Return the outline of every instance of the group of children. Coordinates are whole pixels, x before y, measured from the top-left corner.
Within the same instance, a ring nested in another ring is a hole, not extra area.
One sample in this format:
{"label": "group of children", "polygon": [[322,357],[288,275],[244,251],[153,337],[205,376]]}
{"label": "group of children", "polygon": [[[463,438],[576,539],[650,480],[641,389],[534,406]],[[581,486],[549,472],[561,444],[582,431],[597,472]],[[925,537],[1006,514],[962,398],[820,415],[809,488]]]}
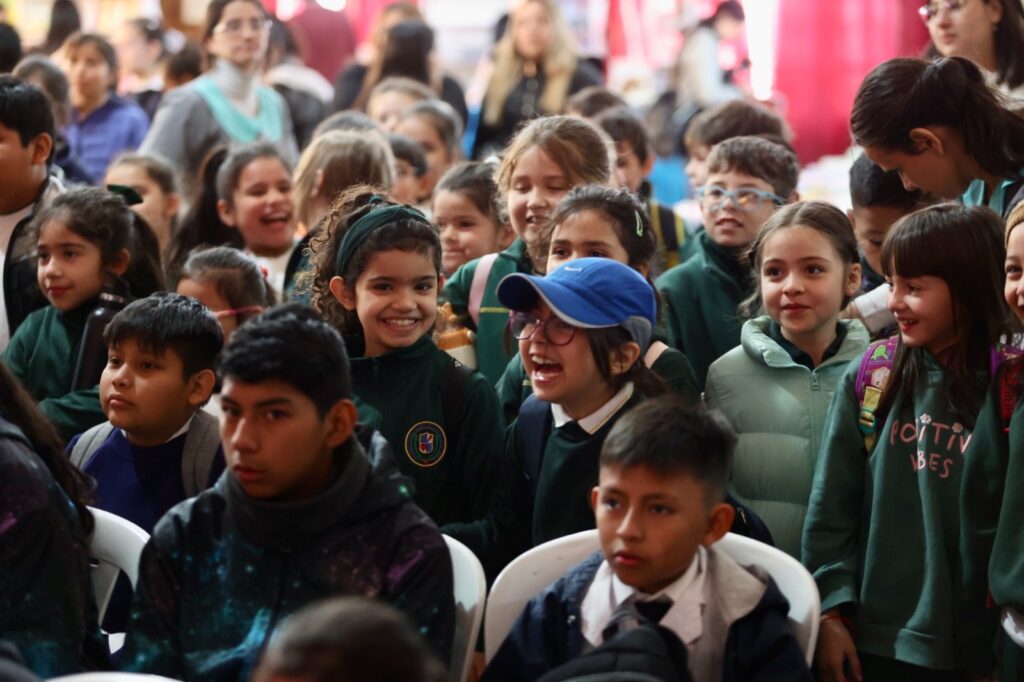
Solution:
{"label": "group of children", "polygon": [[[574,102],[590,116],[547,116],[525,124],[496,161],[458,163],[459,119],[439,103],[386,80],[371,94],[369,109],[401,138],[353,115],[325,120],[293,170],[276,147],[259,143],[210,156],[198,181],[206,186],[179,221],[173,178],[147,157],[123,157],[107,171],[122,193],[76,188],[51,199],[46,167],[54,130],[43,95],[13,78],[0,77],[0,136],[11,136],[23,172],[0,192],[0,228],[11,234],[3,267],[5,408],[0,419],[0,558],[6,571],[28,541],[37,561],[12,568],[0,601],[0,638],[13,641],[30,669],[46,676],[108,665],[86,579],[90,503],[150,531],[133,595],[125,587],[104,616],[105,629],[127,629],[120,667],[185,680],[294,679],[305,669],[281,652],[303,633],[285,620],[317,599],[357,594],[393,605],[411,622],[438,661],[450,661],[455,617],[451,565],[442,532],[471,548],[491,578],[532,546],[596,526],[602,549],[532,600],[483,675],[492,680],[535,679],[657,623],[686,647],[680,680],[810,680],[803,652],[786,622],[787,602],[771,578],[714,546],[729,531],[774,544],[813,572],[823,604],[815,661],[821,679],[979,679],[992,675],[1001,608],[1009,630],[1024,627],[1019,517],[1021,390],[1019,321],[1024,320],[1024,209],[1016,208],[1024,157],[1024,123],[1002,108],[970,61],[888,61],[867,77],[853,107],[852,132],[866,152],[851,169],[852,211],[798,198],[799,165],[781,119],[757,105],[735,102],[699,114],[685,136],[702,220],[693,226],[651,199],[644,180],[652,159],[642,121],[609,97]],[[468,328],[477,368],[458,363],[434,338],[455,328]],[[106,364],[95,382],[78,371],[102,313],[111,313],[98,341]],[[1004,680],[1020,673],[1024,652],[1008,635],[999,657]],[[327,626],[340,618],[327,605],[297,617]],[[46,305],[32,312],[29,250]]]}

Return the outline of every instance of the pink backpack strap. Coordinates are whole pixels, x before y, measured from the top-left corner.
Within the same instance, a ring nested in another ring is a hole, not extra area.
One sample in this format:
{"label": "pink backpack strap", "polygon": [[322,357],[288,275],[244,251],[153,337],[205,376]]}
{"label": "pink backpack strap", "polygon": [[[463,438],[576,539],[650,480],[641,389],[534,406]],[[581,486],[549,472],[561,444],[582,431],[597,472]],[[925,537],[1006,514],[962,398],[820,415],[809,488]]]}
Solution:
{"label": "pink backpack strap", "polygon": [[859,405],[858,426],[864,437],[866,447],[869,453],[873,448],[877,432],[877,425],[875,413],[890,378],[900,337],[896,335],[870,344],[861,361],[855,383],[855,389]]}
{"label": "pink backpack strap", "polygon": [[480,312],[482,302],[486,288],[487,283],[494,264],[498,256],[498,253],[491,253],[485,255],[479,259],[472,279],[468,302],[468,311],[475,325],[479,326]]}

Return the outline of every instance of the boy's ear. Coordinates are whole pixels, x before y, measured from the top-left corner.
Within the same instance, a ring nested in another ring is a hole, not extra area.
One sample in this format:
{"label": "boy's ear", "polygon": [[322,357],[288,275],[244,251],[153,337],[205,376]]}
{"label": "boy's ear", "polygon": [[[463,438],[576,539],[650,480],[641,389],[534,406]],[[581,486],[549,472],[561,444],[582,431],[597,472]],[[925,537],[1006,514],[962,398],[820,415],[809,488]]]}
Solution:
{"label": "boy's ear", "polygon": [[351,311],[355,310],[356,306],[354,291],[347,286],[344,279],[338,275],[330,279],[329,288],[334,297],[346,310]]}
{"label": "boy's ear", "polygon": [[846,211],[846,214],[851,225],[855,229],[856,227],[856,220],[855,211],[851,208]]}
{"label": "boy's ear", "polygon": [[640,356],[640,347],[636,342],[630,341],[613,350],[610,365],[611,371],[613,375],[622,374],[626,372],[633,366]]}
{"label": "boy's ear", "polygon": [[216,381],[216,374],[210,369],[204,369],[193,374],[189,381],[189,391],[187,399],[190,406],[197,408],[206,403],[210,398],[213,392]]}
{"label": "boy's ear", "polygon": [[733,506],[727,503],[723,502],[715,505],[709,510],[707,525],[702,543],[706,547],[710,546],[722,538],[731,529],[735,516],[735,510]]}
{"label": "boy's ear", "polygon": [[861,263],[855,263],[848,266],[848,270],[846,276],[846,281],[844,284],[844,292],[846,296],[851,297],[855,295],[860,290],[862,275]]}
{"label": "boy's ear", "polygon": [[110,272],[119,276],[123,276],[127,270],[131,259],[130,252],[126,249],[121,249],[117,254],[112,262],[107,265],[105,269]]}
{"label": "boy's ear", "polygon": [[591,491],[589,498],[590,509],[596,513],[596,509],[599,496],[599,486],[594,486]]}
{"label": "boy's ear", "polygon": [[325,445],[332,449],[337,447],[349,439],[354,432],[357,421],[357,409],[353,401],[347,398],[340,400],[331,407],[325,417],[325,421],[328,427]]}
{"label": "boy's ear", "polygon": [[920,153],[930,149],[940,155],[944,154],[944,144],[941,138],[930,129],[925,127],[911,129],[909,136],[915,148],[915,153]]}
{"label": "boy's ear", "polygon": [[232,209],[224,199],[218,199],[217,204],[217,212],[220,219],[224,224],[230,227],[235,227],[234,211]]}
{"label": "boy's ear", "polygon": [[33,165],[38,165],[45,164],[53,148],[53,139],[49,133],[41,133],[28,143],[31,148],[31,160]]}

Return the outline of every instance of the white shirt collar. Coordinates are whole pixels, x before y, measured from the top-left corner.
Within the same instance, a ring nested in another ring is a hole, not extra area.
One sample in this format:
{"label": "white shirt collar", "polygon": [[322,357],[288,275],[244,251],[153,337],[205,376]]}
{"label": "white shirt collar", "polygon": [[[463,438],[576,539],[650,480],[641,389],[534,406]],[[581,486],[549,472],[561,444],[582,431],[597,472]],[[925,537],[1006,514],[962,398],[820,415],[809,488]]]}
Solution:
{"label": "white shirt collar", "polygon": [[[165,444],[177,438],[188,431],[189,428],[194,417],[194,412],[193,415],[187,420],[185,424],[164,442]],[[120,429],[126,440],[128,439],[128,436],[124,429]]]}
{"label": "white shirt collar", "polygon": [[[587,433],[593,435],[613,416],[618,412],[621,408],[632,396],[634,389],[633,382],[628,382],[608,401],[593,413],[577,421],[578,425]],[[565,411],[560,405],[551,404],[554,427],[559,428],[574,420]]]}

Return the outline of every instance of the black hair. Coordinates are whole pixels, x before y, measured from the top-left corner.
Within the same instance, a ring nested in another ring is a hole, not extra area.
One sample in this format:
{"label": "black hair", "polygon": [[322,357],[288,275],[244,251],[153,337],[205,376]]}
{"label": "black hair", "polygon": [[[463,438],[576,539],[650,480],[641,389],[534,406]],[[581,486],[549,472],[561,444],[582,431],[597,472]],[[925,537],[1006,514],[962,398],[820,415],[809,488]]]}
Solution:
{"label": "black hair", "polygon": [[[1019,2],[1008,0],[981,0],[985,5],[998,1],[1002,11],[1002,19],[994,26],[994,46],[996,55],[996,82],[1012,90],[1024,83],[1024,9]],[[929,60],[941,58],[941,54],[932,41],[920,56]]]}
{"label": "black hair", "polygon": [[73,466],[65,453],[64,444],[56,428],[46,415],[39,409],[38,402],[21,384],[4,362],[0,362],[0,416],[18,427],[30,442],[33,450],[74,505],[86,536],[91,536],[94,524],[94,520],[88,508],[95,487],[92,479]]}
{"label": "black hair", "polygon": [[166,58],[164,70],[165,80],[170,84],[182,85],[200,76],[204,72],[205,55],[201,47],[193,41],[187,41],[180,49]]}
{"label": "black hair", "polygon": [[[1003,299],[1004,224],[998,215],[986,207],[966,207],[959,204],[945,203],[918,210],[897,222],[883,241],[881,259],[885,277],[896,275],[906,278],[933,276],[942,279],[949,288],[957,341],[939,360],[945,365],[944,380],[949,409],[968,429],[973,427],[990,379],[990,349],[1001,337],[1010,335],[1015,327],[1011,314]],[[892,375],[877,409],[879,423],[884,423],[885,416],[894,407],[897,395],[911,391],[925,366],[924,349],[907,347],[900,343],[897,349]]]}
{"label": "black hair", "polygon": [[286,304],[277,307],[246,323],[233,333],[222,354],[219,365],[222,377],[250,384],[268,381],[283,381],[308,397],[315,405],[321,418],[340,400],[351,398],[352,392],[349,363],[344,344],[337,331],[319,318],[309,307],[298,304]]}
{"label": "black hair", "polygon": [[603,129],[617,145],[624,142],[636,154],[641,164],[646,163],[650,153],[650,142],[647,129],[644,121],[627,107],[622,106],[608,109],[600,113],[595,119],[595,123]]}
{"label": "black hair", "polygon": [[576,113],[585,118],[593,118],[609,109],[626,105],[625,101],[621,97],[605,87],[597,85],[592,85],[584,88],[569,97],[566,103],[566,111]]}
{"label": "black hair", "polygon": [[[625,344],[635,340],[628,331],[620,326],[603,328],[580,330],[586,333],[590,349],[598,372],[613,391],[617,392],[628,383],[632,382],[637,393],[647,398],[663,394],[667,389],[664,380],[647,366],[644,359],[645,348],[641,347],[639,356],[626,371],[616,374],[612,373],[612,355]],[[651,293],[657,298],[656,291]]]}
{"label": "black hair", "polygon": [[81,29],[81,20],[79,12],[74,0],[54,0],[51,10],[51,16],[46,38],[41,50],[47,54],[51,54],[63,46],[67,38]]}
{"label": "black hair", "polygon": [[429,99],[417,102],[404,109],[399,117],[399,122],[414,117],[427,119],[438,135],[448,154],[450,159],[456,159],[460,153],[460,144],[463,132],[462,121],[455,109],[448,103],[438,99]]}
{"label": "black hair", "polygon": [[745,22],[745,13],[742,4],[737,0],[723,0],[717,7],[714,13],[709,17],[700,22],[699,26],[706,27],[713,27],[716,22],[722,17],[727,17],[739,22]]}
{"label": "black hair", "polygon": [[381,57],[381,79],[392,77],[406,77],[425,84],[430,82],[429,55],[434,48],[434,32],[425,22],[417,19],[407,19],[389,28],[384,51]]}
{"label": "black hair", "polygon": [[244,171],[250,164],[259,159],[268,158],[277,159],[290,175],[291,170],[290,165],[285,159],[276,145],[264,142],[256,142],[240,147],[231,149],[218,170],[216,176],[216,187],[218,198],[225,201],[229,206],[233,205],[233,194]]}
{"label": "black hair", "polygon": [[383,131],[382,127],[363,112],[354,110],[344,110],[333,113],[319,123],[314,130],[312,138],[316,138],[325,133],[334,130],[349,130],[358,132],[371,131]]}
{"label": "black hair", "polygon": [[387,141],[396,160],[401,160],[407,162],[412,168],[416,177],[421,177],[426,173],[428,168],[425,154],[421,145],[410,137],[396,133],[389,133],[387,136]]}
{"label": "black hair", "polygon": [[267,11],[259,0],[211,0],[208,5],[202,38],[204,42],[209,40],[213,35],[214,31],[221,21],[224,11],[227,6],[235,2],[246,2],[258,8],[265,18],[268,16]]}
{"label": "black hair", "polygon": [[800,169],[799,162],[794,154],[783,146],[756,136],[741,136],[726,140],[714,146],[707,160],[708,175],[732,171],[739,172],[760,179],[771,185],[775,194],[788,201],[789,197],[796,189],[799,178]]}
{"label": "black hair", "polygon": [[734,451],[737,439],[725,418],[719,412],[710,412],[700,405],[689,405],[676,395],[669,394],[642,402],[618,419],[602,445],[600,463],[602,467],[624,469],[641,466],[665,476],[685,474],[694,478],[705,490],[705,502],[710,505],[722,502],[730,483]]}
{"label": "black hair", "polygon": [[13,76],[0,75],[0,124],[18,133],[22,146],[26,147],[40,135],[46,134],[55,139],[55,127],[53,114],[47,97],[41,89]]}
{"label": "black hair", "polygon": [[76,33],[67,39],[64,50],[68,53],[87,45],[93,46],[107,64],[110,75],[110,79],[107,90],[115,90],[117,86],[119,65],[116,50],[110,42],[102,35],[95,33]]}
{"label": "black hair", "polygon": [[477,162],[470,161],[459,163],[450,168],[440,179],[435,188],[434,199],[442,190],[460,194],[466,197],[482,215],[486,216],[497,226],[504,224],[495,176],[498,164],[491,162]]}
{"label": "black hair", "polygon": [[[281,58],[286,58],[299,55],[299,50],[298,45],[292,32],[287,25],[274,15],[270,16],[271,26],[268,41],[268,46],[279,48]],[[271,50],[268,49],[268,57]]]}
{"label": "black hair", "polygon": [[849,182],[852,204],[854,208],[884,207],[901,209],[908,212],[922,205],[925,200],[925,194],[920,190],[907,191],[897,171],[884,171],[862,153],[855,161],[850,170]]}
{"label": "black hair", "polygon": [[348,682],[377,682],[383,680],[400,680],[404,682],[441,682],[448,679],[441,664],[436,660],[414,625],[404,613],[382,602],[361,597],[348,596],[331,598],[308,606],[292,616],[275,631],[268,648],[253,678],[254,682],[281,677],[300,678],[309,682],[333,682],[342,678]]}
{"label": "black hair", "polygon": [[259,314],[255,308],[265,309],[277,304],[276,296],[259,266],[252,258],[241,251],[229,247],[219,246],[194,251],[188,258],[181,269],[180,278],[210,284],[232,309],[246,311],[236,314],[238,326]]}
{"label": "black hair", "polygon": [[20,36],[15,28],[8,23],[2,22],[0,25],[0,73],[7,73],[12,71],[21,59],[22,55],[22,48]]}
{"label": "black hair", "polygon": [[131,210],[132,234],[132,241],[130,249],[131,257],[124,277],[134,295],[138,297],[143,297],[166,289],[166,281],[161,259],[159,239],[147,221],[137,213]]}
{"label": "black hair", "polygon": [[1002,178],[1015,178],[1024,162],[1024,118],[1004,107],[997,93],[988,86],[981,69],[967,58],[952,57],[930,62],[919,59],[901,58],[889,60],[873,69],[863,81],[856,95],[850,120],[854,141],[861,146],[913,154],[920,153],[910,134],[914,129],[931,126],[947,126],[961,135],[965,152],[987,173]]}
{"label": "black hair", "polygon": [[220,352],[223,344],[223,334],[221,326],[215,316],[201,303],[196,299],[170,292],[159,292],[131,303],[115,315],[105,328],[103,336],[108,348],[116,347],[128,340],[133,340],[140,348],[161,356],[168,349],[174,352],[182,362],[184,368],[183,377],[186,381],[201,370],[215,370],[217,356]]}
{"label": "black hair", "polygon": [[685,141],[687,146],[700,145],[711,147],[730,138],[751,135],[776,135],[788,141],[790,134],[785,122],[779,115],[760,104],[743,100],[733,100],[704,111],[694,117],[686,128]]}
{"label": "black hair", "polygon": [[70,105],[70,89],[67,77],[57,64],[44,55],[30,55],[15,66],[13,76],[26,81],[37,81],[38,85],[49,99],[54,119],[55,129],[60,127],[69,119]]}
{"label": "black hair", "polygon": [[148,178],[154,182],[164,194],[173,194],[178,192],[178,184],[173,167],[161,157],[153,154],[142,154],[130,152],[126,152],[114,158],[109,167],[112,168],[119,165],[126,165],[142,169]]}

